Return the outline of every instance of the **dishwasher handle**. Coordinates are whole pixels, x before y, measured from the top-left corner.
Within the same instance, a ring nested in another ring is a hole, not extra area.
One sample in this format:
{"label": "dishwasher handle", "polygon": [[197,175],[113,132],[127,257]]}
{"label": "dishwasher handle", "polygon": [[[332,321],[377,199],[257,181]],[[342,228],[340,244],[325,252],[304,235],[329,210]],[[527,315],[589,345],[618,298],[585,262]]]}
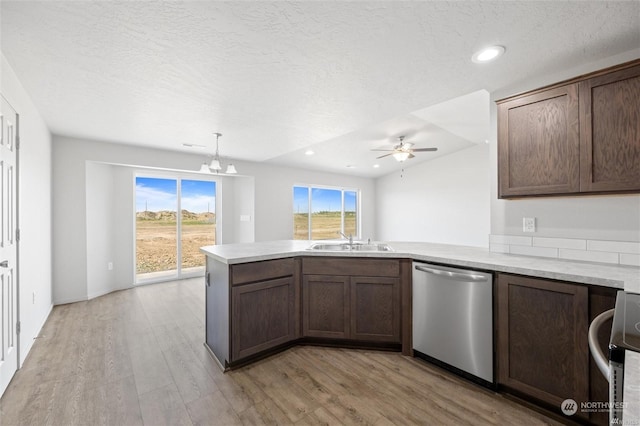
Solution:
{"label": "dishwasher handle", "polygon": [[450,271],[434,268],[429,267],[421,265],[415,265],[416,270],[440,276],[446,278],[454,280],[462,281],[483,282],[488,280],[487,275],[480,275],[471,273],[457,272]]}

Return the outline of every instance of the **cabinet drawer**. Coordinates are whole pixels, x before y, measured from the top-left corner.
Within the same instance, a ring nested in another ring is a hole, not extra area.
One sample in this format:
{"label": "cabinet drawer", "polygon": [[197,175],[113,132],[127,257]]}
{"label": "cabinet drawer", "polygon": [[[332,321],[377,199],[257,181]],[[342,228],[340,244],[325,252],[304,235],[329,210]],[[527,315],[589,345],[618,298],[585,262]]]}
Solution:
{"label": "cabinet drawer", "polygon": [[235,265],[231,265],[231,281],[232,285],[237,285],[283,277],[294,275],[295,271],[295,262],[294,258],[281,259],[255,262]]}
{"label": "cabinet drawer", "polygon": [[326,275],[342,275],[388,277],[398,277],[400,273],[399,261],[395,259],[365,258],[347,258],[325,257],[305,257],[302,264],[303,274]]}

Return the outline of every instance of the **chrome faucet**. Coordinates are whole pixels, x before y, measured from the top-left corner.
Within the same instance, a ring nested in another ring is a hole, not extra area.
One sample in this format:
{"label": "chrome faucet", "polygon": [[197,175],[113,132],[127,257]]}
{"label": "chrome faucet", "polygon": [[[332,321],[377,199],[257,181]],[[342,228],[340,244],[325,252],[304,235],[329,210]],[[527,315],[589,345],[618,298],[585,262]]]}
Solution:
{"label": "chrome faucet", "polygon": [[337,233],[341,235],[346,239],[348,239],[349,243],[349,247],[351,251],[353,248],[353,237],[350,233],[349,236],[345,235],[343,232],[339,231]]}

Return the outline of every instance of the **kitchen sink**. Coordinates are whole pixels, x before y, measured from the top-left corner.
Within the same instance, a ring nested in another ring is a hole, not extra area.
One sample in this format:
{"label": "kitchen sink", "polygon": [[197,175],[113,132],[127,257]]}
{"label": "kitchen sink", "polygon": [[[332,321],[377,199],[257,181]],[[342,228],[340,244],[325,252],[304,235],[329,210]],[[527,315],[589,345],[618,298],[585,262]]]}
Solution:
{"label": "kitchen sink", "polygon": [[380,243],[379,244],[373,243],[367,243],[355,242],[351,244],[347,243],[315,243],[306,249],[308,250],[327,251],[370,251],[368,252],[394,251],[389,245]]}

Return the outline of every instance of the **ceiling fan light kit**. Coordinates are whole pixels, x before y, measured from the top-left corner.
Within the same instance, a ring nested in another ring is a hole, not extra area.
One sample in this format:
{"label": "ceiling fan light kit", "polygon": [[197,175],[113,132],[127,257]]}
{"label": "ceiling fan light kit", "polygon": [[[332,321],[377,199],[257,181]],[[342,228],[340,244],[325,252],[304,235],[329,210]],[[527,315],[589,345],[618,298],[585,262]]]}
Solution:
{"label": "ceiling fan light kit", "polygon": [[[206,161],[201,165],[199,172],[204,173],[211,174],[213,170],[215,173],[219,173],[223,169],[219,154],[219,137],[223,135],[217,132],[213,134],[216,135],[216,149],[214,157],[213,157],[208,165]],[[237,174],[237,170],[232,163],[228,164],[226,169],[225,174]]]}
{"label": "ceiling fan light kit", "polygon": [[398,139],[399,143],[392,148],[394,149],[374,149],[371,151],[386,151],[390,153],[385,154],[378,157],[375,159],[380,159],[388,156],[392,156],[399,162],[403,162],[407,160],[415,157],[414,152],[420,152],[437,151],[437,147],[425,148],[413,148],[413,143],[404,143],[405,136],[399,136]]}
{"label": "ceiling fan light kit", "polygon": [[391,155],[399,162],[403,162],[409,158],[410,154],[408,151],[403,151],[399,152],[395,152]]}

